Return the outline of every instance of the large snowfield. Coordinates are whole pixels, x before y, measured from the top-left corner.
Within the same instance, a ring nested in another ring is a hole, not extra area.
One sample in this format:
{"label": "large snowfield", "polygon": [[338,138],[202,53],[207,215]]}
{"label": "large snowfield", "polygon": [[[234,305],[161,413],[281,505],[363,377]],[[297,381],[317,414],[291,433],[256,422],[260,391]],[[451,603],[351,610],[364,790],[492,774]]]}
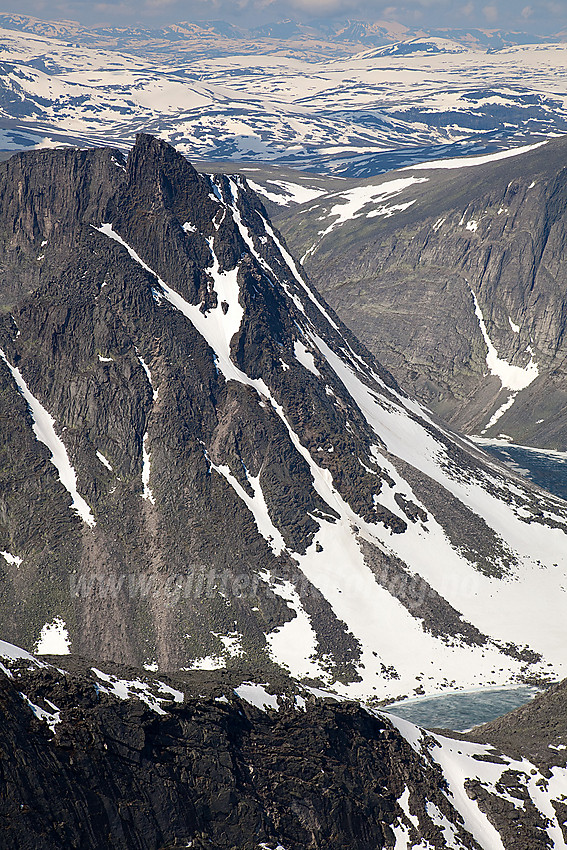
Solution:
{"label": "large snowfield", "polygon": [[[137,45],[131,53],[71,44],[66,40],[0,28],[0,88],[7,102],[0,110],[3,125],[0,137],[0,150],[63,144],[129,146],[140,129],[154,131],[193,159],[241,160],[284,163],[322,172],[363,176],[435,158],[437,168],[458,168],[454,155],[469,154],[469,166],[482,161],[477,154],[507,156],[497,149],[521,146],[523,138],[542,138],[566,131],[567,99],[562,71],[567,60],[567,44],[519,45],[492,51],[464,46],[456,52],[450,40],[438,39],[436,52],[370,51],[334,58],[317,54],[317,42],[307,43],[302,51],[282,48],[278,42],[260,43],[255,49],[235,41],[232,55],[209,44],[197,55],[186,47],[164,53]],[[309,198],[309,192],[282,186],[296,200]],[[13,100],[23,103],[14,113]]]}

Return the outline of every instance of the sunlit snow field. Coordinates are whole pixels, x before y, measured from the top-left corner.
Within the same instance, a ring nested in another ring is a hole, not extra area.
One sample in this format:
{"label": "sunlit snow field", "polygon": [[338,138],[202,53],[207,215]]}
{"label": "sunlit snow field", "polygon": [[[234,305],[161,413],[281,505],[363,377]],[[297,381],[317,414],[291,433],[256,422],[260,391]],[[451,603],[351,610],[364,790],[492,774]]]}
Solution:
{"label": "sunlit snow field", "polygon": [[366,176],[431,159],[493,151],[567,131],[567,100],[563,72],[567,58],[567,44],[520,45],[493,51],[462,46],[455,52],[450,41],[440,39],[438,53],[391,54],[381,49],[330,59],[317,51],[317,42],[306,44],[310,51],[302,55],[280,43],[259,43],[254,54],[235,41],[233,55],[217,55],[213,46],[196,56],[182,47],[170,53],[159,53],[140,46],[131,53],[75,45],[40,35],[0,29],[0,91],[4,96],[0,110],[0,150],[14,150],[22,147],[61,144],[131,146],[137,131],[154,132],[194,159],[275,162],[324,173]]}

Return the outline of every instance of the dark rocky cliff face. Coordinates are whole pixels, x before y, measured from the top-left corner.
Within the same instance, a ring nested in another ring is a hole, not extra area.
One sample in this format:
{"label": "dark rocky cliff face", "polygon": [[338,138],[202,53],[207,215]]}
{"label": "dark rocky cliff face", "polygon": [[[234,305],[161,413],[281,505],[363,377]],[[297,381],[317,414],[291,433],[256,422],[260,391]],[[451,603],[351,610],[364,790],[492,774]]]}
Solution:
{"label": "dark rocky cliff face", "polygon": [[[113,150],[31,152],[15,156],[0,167],[0,349],[0,552],[0,613],[4,637],[32,649],[46,626],[64,621],[74,652],[129,663],[158,663],[163,670],[190,667],[194,661],[272,671],[276,665],[359,694],[379,696],[443,686],[544,677],[561,668],[548,615],[540,628],[529,577],[543,575],[543,596],[553,612],[564,595],[565,506],[509,476],[422,411],[346,329],[303,278],[258,199],[241,178],[201,176],[167,144],[142,134],[127,161]],[[478,608],[477,597],[495,600]],[[515,611],[503,624],[501,610]],[[403,629],[404,643],[391,638]]]}
{"label": "dark rocky cliff face", "polygon": [[[2,750],[10,758],[2,760],[3,799],[1,809],[4,848],[153,848],[177,847],[220,848],[256,848],[260,846],[361,848],[393,846],[392,822],[401,814],[396,803],[408,778],[416,783],[416,797],[441,797],[432,778],[411,757],[411,749],[385,720],[378,720],[352,704],[342,707],[311,699],[307,713],[294,707],[292,699],[278,711],[263,712],[233,694],[227,699],[221,682],[206,697],[192,696],[183,705],[167,706],[167,715],[158,715],[138,700],[124,703],[95,690],[94,682],[67,675],[59,684],[51,671],[45,671],[37,682],[44,699],[36,691],[29,699],[57,701],[63,717],[54,737],[45,723],[35,717],[3,675],[1,709],[7,719],[2,734]],[[30,681],[23,672],[17,686],[29,690]]]}
{"label": "dark rocky cliff face", "polygon": [[[475,735],[451,737],[426,732],[409,723],[363,707],[313,693],[281,675],[261,685],[246,680],[238,670],[157,678],[139,670],[69,657],[52,659],[57,666],[37,662],[14,648],[0,642],[0,762],[2,847],[6,850],[56,850],[112,848],[146,850],[184,847],[235,850],[324,850],[364,850],[405,846],[494,850],[541,850],[561,846],[565,807],[560,794],[567,773],[557,728],[538,737],[548,750],[539,760],[533,757],[528,726],[520,724],[512,756],[490,724]],[[539,700],[538,716],[546,712],[558,726],[565,707],[564,687]],[[513,715],[498,722],[514,726]]]}
{"label": "dark rocky cliff face", "polygon": [[[567,378],[565,373],[567,310],[565,271],[567,264],[566,210],[567,202],[566,140],[562,138],[510,159],[452,170],[405,170],[383,179],[415,177],[427,181],[406,191],[400,200],[414,203],[390,216],[356,217],[320,239],[321,200],[276,216],[280,226],[299,256],[315,244],[305,261],[307,272],[352,330],[396,376],[401,384],[461,431],[492,436],[503,432],[519,443],[563,450],[567,448],[566,394]],[[517,394],[512,386],[504,385],[487,364],[487,345],[480,328],[472,292],[476,296],[489,337],[500,359],[515,367],[526,368],[531,362],[537,364],[538,376]],[[513,404],[487,427],[512,394],[517,395]]]}

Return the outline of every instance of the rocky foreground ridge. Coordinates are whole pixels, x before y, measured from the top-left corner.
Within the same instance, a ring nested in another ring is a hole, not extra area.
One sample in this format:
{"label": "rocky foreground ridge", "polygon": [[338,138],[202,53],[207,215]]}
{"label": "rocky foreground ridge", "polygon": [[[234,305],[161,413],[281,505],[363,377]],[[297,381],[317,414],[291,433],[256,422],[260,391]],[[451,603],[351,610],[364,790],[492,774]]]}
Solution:
{"label": "rocky foreground ridge", "polygon": [[565,683],[516,712],[464,736],[428,732],[395,717],[303,686],[281,675],[271,682],[246,679],[238,670],[168,676],[66,656],[44,662],[9,644],[0,642],[0,786],[0,827],[5,850],[62,850],[110,847],[120,850],[184,847],[239,850],[367,850],[371,848],[427,848],[463,850],[542,850],[567,847],[567,774],[565,750]]}
{"label": "rocky foreground ridge", "polygon": [[29,649],[46,647],[54,634],[80,655],[172,670],[201,666],[287,672],[352,697],[387,697],[457,687],[558,678],[565,670],[566,504],[510,475],[411,399],[319,298],[243,177],[201,175],[168,144],[141,134],[127,161],[114,149],[35,151],[16,155],[0,166],[0,616],[7,640]]}

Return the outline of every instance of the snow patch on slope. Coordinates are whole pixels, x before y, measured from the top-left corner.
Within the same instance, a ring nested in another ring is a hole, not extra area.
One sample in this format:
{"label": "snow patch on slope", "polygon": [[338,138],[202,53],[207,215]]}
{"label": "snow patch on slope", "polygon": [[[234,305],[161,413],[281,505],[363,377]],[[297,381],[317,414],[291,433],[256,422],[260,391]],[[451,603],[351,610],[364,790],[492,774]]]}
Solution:
{"label": "snow patch on slope", "polygon": [[[294,259],[285,248],[278,238],[270,224],[261,216],[266,233],[272,238],[285,262],[295,279],[318,310],[334,330],[340,333],[337,323],[334,321],[325,308],[317,298],[311,289],[305,282],[299,269]],[[302,306],[301,311],[305,312]]]}
{"label": "snow patch on slope", "polygon": [[236,694],[242,699],[250,704],[263,711],[270,709],[279,711],[278,697],[267,692],[264,685],[247,682],[234,689]]}
{"label": "snow patch on slope", "polygon": [[480,329],[488,350],[486,358],[487,365],[491,373],[500,379],[502,387],[517,392],[521,391],[530,385],[539,375],[539,368],[533,357],[533,352],[529,349],[531,357],[530,361],[526,367],[520,367],[510,364],[505,360],[499,357],[498,353],[488,334],[482,311],[477,298],[471,289],[475,309],[475,313],[478,319]]}
{"label": "snow patch on slope", "polygon": [[[502,388],[506,388],[512,391],[505,402],[497,410],[492,416],[482,431],[483,434],[496,424],[501,417],[512,407],[519,392],[528,387],[539,376],[539,367],[535,361],[532,349],[528,346],[527,351],[530,355],[530,361],[526,367],[520,367],[510,364],[505,360],[499,357],[498,353],[488,334],[482,311],[475,293],[471,290],[476,314],[481,332],[487,347],[486,362],[491,374],[497,376],[500,380]],[[519,328],[509,319],[510,325],[515,333],[519,332]]]}
{"label": "snow patch on slope", "polygon": [[143,489],[142,498],[148,501],[153,505],[155,505],[155,499],[152,491],[149,485],[151,473],[151,457],[147,446],[148,438],[147,432],[143,435],[142,448],[142,481]]}
{"label": "snow patch on slope", "polygon": [[55,733],[55,728],[61,720],[60,715],[60,710],[52,703],[48,700],[45,701],[53,711],[49,712],[39,706],[35,705],[25,694],[20,694],[23,699],[30,708],[36,717],[46,723],[53,734]]}
{"label": "snow patch on slope", "polygon": [[247,479],[254,492],[254,496],[250,496],[234,476],[227,465],[215,465],[207,453],[207,459],[211,467],[225,478],[252,514],[258,530],[270,546],[275,555],[279,555],[285,548],[285,542],[280,532],[274,525],[271,519],[262,489],[259,481],[260,473],[255,477],[251,476],[245,469]]}
{"label": "snow patch on slope", "polygon": [[86,524],[92,528],[96,523],[90,507],[77,491],[76,473],[70,462],[64,443],[57,435],[54,428],[55,422],[53,418],[30,391],[18,368],[11,365],[4,352],[0,348],[0,356],[4,361],[10,371],[20,393],[27,403],[32,417],[33,429],[37,439],[45,445],[51,453],[51,461],[56,468],[61,482],[72,497],[72,507]]}
{"label": "snow patch on slope", "polygon": [[65,655],[70,654],[70,641],[67,628],[65,623],[60,617],[56,617],[51,623],[46,623],[42,628],[35,650],[38,655]]}
{"label": "snow patch on slope", "polygon": [[[230,355],[230,344],[232,337],[238,330],[244,309],[238,302],[237,268],[229,272],[220,272],[217,258],[212,249],[213,267],[206,270],[213,279],[219,302],[216,308],[203,313],[198,306],[190,304],[164,281],[140,257],[135,250],[116,233],[110,223],[103,223],[97,230],[122,245],[139,265],[155,277],[160,287],[160,294],[173,306],[189,319],[196,329],[203,337],[215,353],[218,367],[227,380],[236,380],[242,383],[253,384],[250,380],[232,361]],[[222,300],[229,304],[229,309],[225,315],[221,306]]]}
{"label": "snow patch on slope", "polygon": [[[183,703],[185,695],[180,691],[169,686],[162,682],[152,683],[144,682],[139,679],[129,680],[121,679],[114,675],[106,673],[92,666],[92,671],[99,680],[105,684],[97,684],[97,690],[123,700],[137,698],[146,704],[151,710],[160,715],[168,714],[161,705],[165,702]],[[164,693],[163,697],[157,694]]]}
{"label": "snow patch on slope", "polygon": [[325,190],[286,181],[266,180],[266,183],[276,185],[283,191],[279,193],[275,192],[271,192],[264,186],[257,183],[249,178],[247,178],[248,185],[257,193],[265,197],[272,202],[282,206],[287,206],[290,204],[303,204],[322,196],[326,194]]}
{"label": "snow patch on slope", "polygon": [[291,581],[273,581],[269,571],[264,571],[259,574],[262,579],[267,582],[274,593],[285,601],[290,609],[296,613],[294,618],[266,635],[269,651],[273,660],[290,671],[293,675],[301,678],[306,677],[326,681],[329,677],[317,658],[318,641],[309,616],[304,608],[296,588]]}
{"label": "snow patch on slope", "polygon": [[148,380],[150,386],[152,390],[153,401],[154,403],[158,400],[159,391],[157,387],[155,387],[152,376],[151,370],[142,357],[138,354],[138,360],[144,371]]}
{"label": "snow patch on slope", "polygon": [[214,632],[211,633],[219,639],[227,656],[231,658],[241,657],[245,654],[242,645],[242,635],[236,631],[225,635]]}
{"label": "snow patch on slope", "polygon": [[[154,505],[155,505],[155,499],[152,490],[149,485],[151,474],[151,458],[147,443],[149,438],[147,431],[143,434],[142,445],[142,483],[143,489],[142,498]],[[152,391],[152,400],[154,404],[158,400],[159,390],[154,385],[151,371],[142,357],[138,354],[138,360],[145,373]]]}
{"label": "snow patch on slope", "polygon": [[366,218],[381,217],[389,218],[398,212],[402,212],[412,206],[416,201],[415,199],[401,204],[387,205],[381,205],[366,214]]}
{"label": "snow patch on slope", "polygon": [[96,456],[99,461],[110,471],[113,471],[113,469],[107,458],[101,452],[97,450],[96,452]]}
{"label": "snow patch on slope", "polygon": [[506,401],[499,407],[491,417],[483,429],[481,433],[484,434],[497,423],[502,416],[512,407],[515,402],[518,393],[513,393],[508,396]]}
{"label": "snow patch on slope", "polygon": [[[335,217],[335,221],[319,233],[321,240],[337,227],[354,218],[359,216],[361,212],[368,204],[382,202],[399,194],[409,187],[418,183],[427,182],[429,178],[422,178],[408,177],[388,181],[376,186],[360,186],[335,195],[340,201],[331,208],[328,214],[329,217]],[[383,212],[374,211],[374,215],[390,215],[396,210],[382,207]],[[406,209],[413,201],[407,204],[401,205],[397,209]]]}
{"label": "snow patch on slope", "polygon": [[2,551],[0,553],[4,558],[7,563],[14,566],[19,567],[23,562],[22,558],[14,555],[6,551]]}
{"label": "snow patch on slope", "polygon": [[431,759],[440,766],[449,785],[450,795],[448,799],[461,815],[467,829],[485,850],[505,850],[500,835],[467,794],[464,783],[468,780],[477,778],[491,795],[500,797],[517,808],[523,808],[524,803],[508,793],[499,782],[503,774],[508,771],[518,774],[535,807],[547,820],[546,832],[553,848],[567,848],[552,801],[565,799],[567,788],[567,769],[557,767],[551,768],[551,778],[542,776],[539,770],[526,759],[516,760],[504,755],[501,763],[485,760],[485,756],[497,755],[491,746],[458,741],[436,734],[431,736],[435,744],[428,749]]}
{"label": "snow patch on slope", "polygon": [[43,662],[39,662],[32,654],[21,648],[5,641],[0,640],[0,657],[12,661],[24,660],[30,662],[34,665],[41,667],[47,666]]}
{"label": "snow patch on slope", "polygon": [[313,355],[300,340],[294,340],[294,354],[297,360],[309,371],[317,377],[321,377],[320,373],[316,367]]}
{"label": "snow patch on slope", "polygon": [[544,141],[530,145],[526,145],[511,149],[475,157],[469,156],[442,160],[434,160],[413,165],[406,170],[453,169],[471,167],[505,159],[513,157],[536,149],[547,143]]}

